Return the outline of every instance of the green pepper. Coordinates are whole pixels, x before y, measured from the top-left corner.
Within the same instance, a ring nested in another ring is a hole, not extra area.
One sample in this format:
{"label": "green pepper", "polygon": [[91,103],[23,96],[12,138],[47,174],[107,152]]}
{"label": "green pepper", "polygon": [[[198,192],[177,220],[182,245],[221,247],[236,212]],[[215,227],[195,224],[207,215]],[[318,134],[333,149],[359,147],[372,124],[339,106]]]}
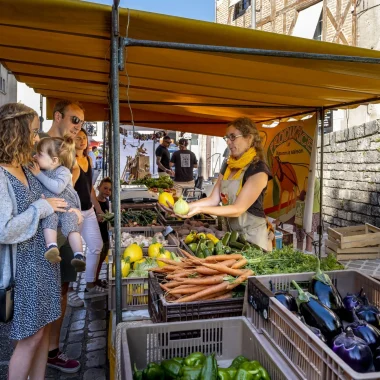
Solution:
{"label": "green pepper", "polygon": [[182,366],[184,363],[184,358],[180,357],[175,357],[170,360],[172,360],[176,361],[178,363]]}
{"label": "green pepper", "polygon": [[253,371],[257,371],[257,373],[255,373],[253,379],[256,380],[270,380],[270,376],[264,367],[257,361],[251,361],[250,363]]}
{"label": "green pepper", "polygon": [[206,358],[204,354],[201,352],[194,352],[186,357],[184,361],[184,365],[190,367],[201,365],[203,365],[204,362]]}
{"label": "green pepper", "polygon": [[218,380],[233,380],[233,378],[231,378],[227,370],[228,369],[220,368],[218,370]]}
{"label": "green pepper", "polygon": [[162,361],[161,366],[164,372],[165,378],[165,380],[168,379],[173,379],[173,380],[178,378],[182,368],[182,365],[180,364],[176,361],[172,359],[170,360],[166,360]]}
{"label": "green pepper", "polygon": [[228,373],[231,379],[235,379],[236,374],[237,372],[237,368],[236,368],[232,366],[228,367],[226,370]]}
{"label": "green pepper", "polygon": [[223,237],[222,240],[222,244],[225,246],[227,246],[229,242],[231,234],[232,233],[227,232]]}
{"label": "green pepper", "polygon": [[145,370],[143,371],[142,375],[142,379],[145,380],[163,380],[165,379],[164,372],[160,365],[159,365],[155,363],[149,363]]}
{"label": "green pepper", "polygon": [[226,254],[230,254],[232,250],[231,249],[229,246],[225,246],[227,247],[224,247],[224,253]]}
{"label": "green pepper", "polygon": [[270,380],[270,377],[268,373],[261,365],[258,361],[252,361],[250,362],[245,362],[241,364],[238,370],[236,375],[235,380]]}
{"label": "green pepper", "polygon": [[182,367],[182,368],[179,380],[198,380],[202,371],[203,367],[202,365],[197,365],[199,366],[192,366],[190,367],[186,366]]}
{"label": "green pepper", "polygon": [[138,371],[135,363],[134,365],[133,376],[133,380],[141,380],[143,379],[142,375],[143,377],[143,371],[139,370]]}
{"label": "green pepper", "polygon": [[196,243],[192,243],[188,245],[188,246],[193,253],[196,253],[197,248],[198,244]]}
{"label": "green pepper", "polygon": [[199,258],[204,258],[204,254],[203,251],[205,247],[204,248],[204,244],[205,240],[204,239],[200,239],[198,243],[197,249],[196,252],[196,256]]}
{"label": "green pepper", "polygon": [[221,241],[218,241],[215,246],[215,251],[217,255],[219,255],[224,254],[223,247],[223,245]]}
{"label": "green pepper", "polygon": [[212,256],[212,251],[211,251],[207,248],[206,247],[203,251],[203,254],[205,258],[211,256]]}
{"label": "green pepper", "polygon": [[206,358],[203,368],[201,373],[200,380],[217,380],[218,376],[218,367],[217,362],[215,358],[215,354],[212,354]]}
{"label": "green pepper", "polygon": [[249,360],[245,357],[242,355],[238,356],[233,360],[233,361],[230,367],[233,367],[237,369],[241,366],[241,364],[245,362],[249,362]]}
{"label": "green pepper", "polygon": [[231,231],[231,235],[229,241],[229,246],[231,242],[232,243],[237,242],[239,237],[239,233],[237,231],[233,231],[232,233]]}
{"label": "green pepper", "polygon": [[211,240],[207,240],[206,243],[207,248],[212,252],[210,253],[212,253],[215,247],[215,245]]}

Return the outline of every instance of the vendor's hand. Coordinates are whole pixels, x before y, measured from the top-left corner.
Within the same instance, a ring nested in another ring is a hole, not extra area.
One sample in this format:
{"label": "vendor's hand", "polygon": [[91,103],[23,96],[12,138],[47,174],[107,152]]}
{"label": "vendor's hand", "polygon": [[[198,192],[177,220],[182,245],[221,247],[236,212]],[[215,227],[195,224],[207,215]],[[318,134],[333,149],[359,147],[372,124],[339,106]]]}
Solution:
{"label": "vendor's hand", "polygon": [[37,176],[41,171],[38,163],[34,161],[32,163],[31,161],[28,165],[29,170],[31,171],[34,176]]}
{"label": "vendor's hand", "polygon": [[178,217],[186,219],[190,218],[198,214],[204,213],[203,212],[200,206],[198,206],[195,204],[189,203],[189,210],[188,214],[184,215],[182,215],[174,214]]}
{"label": "vendor's hand", "polygon": [[46,200],[54,210],[54,211],[59,212],[66,212],[67,203],[64,199],[60,198],[47,198],[43,195],[42,194],[41,198]]}
{"label": "vendor's hand", "polygon": [[75,208],[71,208],[67,211],[73,213],[75,213],[77,215],[78,221],[78,225],[82,224],[84,219],[82,214],[80,210]]}
{"label": "vendor's hand", "polygon": [[161,210],[170,214],[174,214],[173,206],[169,203],[167,201],[167,206],[162,205],[161,203],[157,202],[158,208]]}

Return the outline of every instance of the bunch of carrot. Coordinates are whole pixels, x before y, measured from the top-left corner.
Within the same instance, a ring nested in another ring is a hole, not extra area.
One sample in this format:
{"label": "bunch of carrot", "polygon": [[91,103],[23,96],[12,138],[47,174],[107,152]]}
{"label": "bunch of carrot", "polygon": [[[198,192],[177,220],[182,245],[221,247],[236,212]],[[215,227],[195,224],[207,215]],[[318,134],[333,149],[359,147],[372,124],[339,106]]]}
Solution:
{"label": "bunch of carrot", "polygon": [[167,265],[161,268],[152,268],[151,271],[165,274],[165,281],[159,284],[165,292],[165,296],[166,300],[178,303],[211,300],[216,300],[232,298],[232,290],[245,281],[250,276],[254,274],[252,270],[247,269],[243,269],[248,261],[240,254],[216,255],[201,259],[195,257],[183,250],[181,251],[185,257],[178,261],[166,259],[159,259]]}

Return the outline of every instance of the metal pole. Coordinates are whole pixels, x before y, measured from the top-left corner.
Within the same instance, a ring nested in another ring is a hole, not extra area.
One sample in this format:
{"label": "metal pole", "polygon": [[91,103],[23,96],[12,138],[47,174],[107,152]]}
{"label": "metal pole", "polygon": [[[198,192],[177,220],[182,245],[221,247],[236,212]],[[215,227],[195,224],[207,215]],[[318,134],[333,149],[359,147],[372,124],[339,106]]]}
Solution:
{"label": "metal pole", "polygon": [[43,130],[43,124],[44,120],[43,115],[43,95],[40,95],[40,117],[39,119],[40,123],[40,127],[39,131],[42,132]]}
{"label": "metal pole", "polygon": [[251,0],[251,29],[256,29],[256,0]]}
{"label": "metal pole", "polygon": [[245,48],[209,45],[193,44],[160,41],[144,40],[140,40],[129,38],[124,38],[124,42],[125,46],[130,47],[135,46],[178,50],[191,51],[198,51],[220,53],[226,53],[248,55],[257,56],[276,57],[305,59],[311,59],[325,61],[351,62],[360,63],[380,64],[380,59],[378,58],[353,56],[349,56],[325,54],[287,51]]}
{"label": "metal pole", "polygon": [[319,239],[319,260],[321,257],[322,252],[323,230],[323,211],[322,213],[323,207],[323,172],[324,166],[323,168],[324,154],[324,119],[325,115],[324,112],[324,108],[321,108],[320,111],[321,134],[320,160],[320,221],[318,229]]}
{"label": "metal pole", "polygon": [[121,230],[120,232],[121,220],[120,189],[120,157],[119,126],[120,119],[119,108],[119,64],[118,60],[119,56],[119,12],[118,8],[119,0],[114,0],[114,4],[112,8],[112,23],[111,46],[111,112],[113,131],[112,135],[113,151],[112,170],[113,174],[112,183],[113,208],[114,216],[114,231],[115,251],[116,283],[116,324],[122,322],[122,309],[121,276],[121,254],[120,250],[121,244]]}
{"label": "metal pole", "polygon": [[102,125],[102,133],[103,145],[102,162],[102,178],[105,178],[105,165],[106,147],[106,137],[105,126],[105,122],[103,122]]}

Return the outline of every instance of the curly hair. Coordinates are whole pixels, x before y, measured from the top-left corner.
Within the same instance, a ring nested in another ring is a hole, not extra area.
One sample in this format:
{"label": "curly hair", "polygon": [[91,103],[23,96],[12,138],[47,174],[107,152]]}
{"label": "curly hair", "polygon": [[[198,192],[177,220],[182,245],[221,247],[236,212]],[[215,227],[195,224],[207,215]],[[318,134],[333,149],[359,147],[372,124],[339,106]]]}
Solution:
{"label": "curly hair", "polygon": [[38,115],[35,110],[20,103],[9,103],[0,107],[0,162],[8,164],[15,163],[22,165],[26,165],[31,159],[33,147],[31,124]]}
{"label": "curly hair", "polygon": [[260,160],[265,161],[265,157],[264,152],[262,145],[262,141],[258,130],[254,122],[250,119],[246,117],[241,117],[243,118],[238,118],[228,123],[227,127],[232,126],[239,130],[244,137],[251,135],[254,136],[250,147],[254,147],[257,153],[256,160]]}
{"label": "curly hair", "polygon": [[71,170],[75,162],[76,156],[75,143],[72,137],[66,134],[63,138],[57,137],[49,137],[41,139],[37,146],[37,152],[44,152],[48,154],[51,158],[58,157],[60,164]]}

